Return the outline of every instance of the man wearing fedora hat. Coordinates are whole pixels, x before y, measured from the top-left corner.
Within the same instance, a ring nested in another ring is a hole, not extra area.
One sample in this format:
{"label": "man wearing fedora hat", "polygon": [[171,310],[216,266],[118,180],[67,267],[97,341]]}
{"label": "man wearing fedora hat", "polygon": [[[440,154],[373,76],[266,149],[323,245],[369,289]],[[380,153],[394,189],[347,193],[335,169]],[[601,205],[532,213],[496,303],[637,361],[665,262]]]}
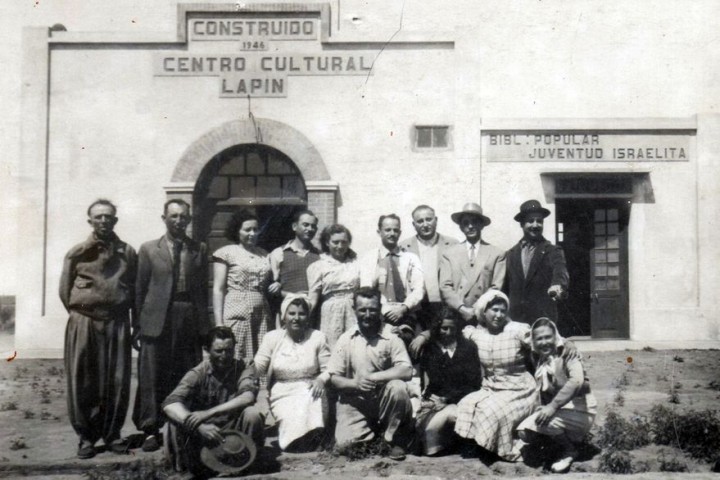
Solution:
{"label": "man wearing fedora hat", "polygon": [[462,210],[451,215],[452,220],[458,225],[465,236],[464,241],[445,250],[440,263],[440,293],[444,303],[459,313],[466,322],[474,322],[474,314],[472,306],[478,298],[490,288],[501,289],[505,276],[505,252],[481,240],[481,233],[484,227],[490,224],[491,220],[483,214],[482,209],[477,203],[466,203]]}
{"label": "man wearing fedora hat", "polygon": [[536,200],[529,200],[521,204],[519,213],[513,218],[520,223],[523,232],[523,238],[507,252],[507,273],[503,290],[508,294],[510,301],[509,315],[513,320],[531,324],[539,317],[547,317],[557,322],[557,310],[556,301],[563,298],[566,294],[569,282],[569,277],[563,252],[561,248],[554,245],[543,237],[543,222],[550,212]]}

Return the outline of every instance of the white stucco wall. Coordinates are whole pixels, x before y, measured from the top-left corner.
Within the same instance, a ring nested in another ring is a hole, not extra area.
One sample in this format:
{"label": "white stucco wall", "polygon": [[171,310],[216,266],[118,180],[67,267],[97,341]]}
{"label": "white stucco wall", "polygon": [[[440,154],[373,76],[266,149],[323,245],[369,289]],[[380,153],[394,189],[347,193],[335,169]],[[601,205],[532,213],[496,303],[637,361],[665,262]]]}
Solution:
{"label": "white stucco wall", "polygon": [[[650,171],[656,203],[633,205],[630,229],[631,338],[641,340],[718,339],[717,301],[712,293],[720,286],[711,268],[720,258],[711,230],[718,219],[720,128],[716,115],[720,93],[720,42],[709,19],[719,17],[720,4],[713,1],[686,2],[666,0],[657,4],[616,1],[494,3],[422,1],[392,2],[345,1],[331,3],[334,40],[387,41],[402,25],[402,34],[442,31],[455,41],[454,49],[389,46],[380,56],[370,77],[291,77],[286,99],[252,99],[254,116],[280,121],[302,132],[319,151],[333,180],[340,186],[338,220],[353,229],[356,249],[362,251],[376,243],[375,224],[378,214],[393,211],[401,215],[410,234],[409,211],[420,202],[436,206],[442,232],[460,236],[448,216],[466,201],[481,201],[493,221],[484,239],[507,249],[520,237],[512,216],[525,198],[544,198],[537,165],[481,163],[480,132],[487,119],[529,119],[698,118],[697,156],[684,164],[636,164]],[[113,198],[120,206],[118,234],[134,246],[163,232],[158,216],[173,169],[187,146],[210,129],[247,114],[247,100],[218,98],[217,78],[165,78],[152,76],[152,53],[176,48],[164,46],[150,51],[136,44],[93,49],[78,45],[52,50],[50,79],[47,253],[45,286],[46,316],[18,317],[18,346],[28,351],[60,349],[65,316],[55,293],[63,254],[90,232],[85,221],[85,206],[99,196]],[[0,142],[3,146],[0,196],[3,251],[22,250],[29,244],[18,235],[24,221],[36,221],[43,213],[19,202],[18,190],[36,184],[20,177],[22,26],[64,24],[69,32],[126,32],[140,40],[163,31],[171,41],[176,37],[176,1],[69,2],[7,5],[11,12],[0,19],[0,59],[6,70],[0,79],[4,115],[0,119]],[[414,124],[450,124],[453,129],[453,150],[434,153],[414,152],[410,143]],[[0,259],[0,294],[31,296],[25,304],[38,313],[39,293],[17,290],[30,270],[9,254]],[[552,216],[546,226],[549,239],[554,237]],[[544,170],[564,165],[542,164]],[[382,178],[393,178],[391,189]],[[362,51],[378,52],[375,45]]]}

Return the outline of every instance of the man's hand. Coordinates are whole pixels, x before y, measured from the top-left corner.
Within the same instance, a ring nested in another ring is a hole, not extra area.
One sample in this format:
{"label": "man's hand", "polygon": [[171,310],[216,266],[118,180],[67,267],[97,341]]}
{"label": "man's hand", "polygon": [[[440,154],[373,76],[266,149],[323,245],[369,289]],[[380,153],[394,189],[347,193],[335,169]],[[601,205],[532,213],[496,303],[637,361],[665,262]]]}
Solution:
{"label": "man's hand", "polygon": [[417,359],[420,355],[424,346],[428,339],[423,334],[419,334],[412,341],[409,346],[410,352],[413,358]]}
{"label": "man's hand", "polygon": [[322,397],[325,391],[325,382],[318,376],[309,386],[310,391],[313,398],[317,399]]}
{"label": "man's hand", "polygon": [[397,324],[408,311],[409,310],[407,306],[403,304],[393,304],[386,307],[387,310],[384,314],[386,320],[393,325]]}
{"label": "man's hand", "polygon": [[557,410],[551,405],[544,405],[540,410],[536,418],[536,424],[539,426],[545,426],[549,423],[551,419],[555,414]]}
{"label": "man's hand", "polygon": [[280,294],[282,286],[280,282],[279,281],[275,281],[268,286],[268,293],[271,295],[276,295]]}
{"label": "man's hand", "polygon": [[466,323],[471,323],[475,316],[473,308],[463,305],[458,309],[458,311],[463,319]]}
{"label": "man's hand", "polygon": [[213,424],[201,424],[197,431],[207,442],[211,444],[215,444],[222,443],[224,439],[220,432],[222,430],[217,426]]}
{"label": "man's hand", "polygon": [[551,285],[547,292],[549,296],[550,296],[552,300],[557,301],[564,298],[565,297],[565,293],[561,285]]}
{"label": "man's hand", "polygon": [[578,359],[580,355],[575,344],[571,341],[567,340],[564,340],[563,352],[560,357],[566,360],[571,360]]}
{"label": "man's hand", "polygon": [[139,352],[141,348],[140,332],[140,328],[134,328],[132,332],[131,339],[131,344],[132,348]]}
{"label": "man's hand", "polygon": [[207,411],[197,411],[189,414],[185,419],[183,423],[186,428],[191,431],[194,431],[210,419],[212,415]]}
{"label": "man's hand", "polygon": [[376,388],[377,384],[374,380],[372,380],[370,375],[360,375],[355,379],[356,381],[357,389],[363,392],[371,392]]}

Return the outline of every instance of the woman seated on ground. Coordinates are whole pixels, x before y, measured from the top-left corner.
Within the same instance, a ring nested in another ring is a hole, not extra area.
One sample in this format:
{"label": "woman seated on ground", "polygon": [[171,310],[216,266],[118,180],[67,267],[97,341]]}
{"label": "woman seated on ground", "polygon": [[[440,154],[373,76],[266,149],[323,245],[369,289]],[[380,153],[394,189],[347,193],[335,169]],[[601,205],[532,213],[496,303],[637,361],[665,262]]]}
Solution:
{"label": "woman seated on ground", "polygon": [[279,424],[279,445],[282,450],[306,450],[314,448],[321,439],[326,422],[323,413],[322,399],[329,376],[325,371],[330,354],[325,335],[309,327],[310,300],[304,295],[288,295],[282,302],[280,314],[285,328],[268,332],[265,336],[254,359],[258,375],[267,375],[267,379],[271,412]]}
{"label": "woman seated on ground", "polygon": [[469,394],[458,403],[455,432],[463,438],[472,439],[481,447],[496,454],[506,461],[515,461],[520,457],[519,444],[514,444],[513,431],[520,422],[532,413],[538,402],[538,394],[535,380],[526,367],[529,353],[530,325],[511,321],[507,316],[509,301],[506,295],[498,290],[491,289],[481,296],[473,307],[479,321],[477,327],[468,326],[462,331],[465,337],[475,343],[483,369],[483,380],[481,389]]}
{"label": "woman seated on ground", "polygon": [[541,404],[532,415],[524,420],[518,427],[520,438],[529,443],[537,443],[543,440],[544,436],[549,436],[561,447],[562,453],[559,460],[552,464],[551,469],[555,474],[568,471],[577,454],[575,446],[581,442],[593,424],[596,413],[597,404],[586,379],[584,370],[579,354],[568,358],[561,356],[565,348],[564,342],[552,320],[543,317],[535,321],[532,327],[532,361],[535,368],[535,378],[540,390]]}
{"label": "woman seated on ground", "polygon": [[419,360],[421,373],[425,380],[420,409],[417,414],[416,428],[424,455],[435,455],[451,446],[456,438],[453,429],[456,417],[457,402],[468,394],[479,389],[482,381],[481,367],[477,347],[471,342],[461,336],[458,327],[460,320],[454,312],[447,309],[439,319],[432,325],[429,343],[424,349]]}

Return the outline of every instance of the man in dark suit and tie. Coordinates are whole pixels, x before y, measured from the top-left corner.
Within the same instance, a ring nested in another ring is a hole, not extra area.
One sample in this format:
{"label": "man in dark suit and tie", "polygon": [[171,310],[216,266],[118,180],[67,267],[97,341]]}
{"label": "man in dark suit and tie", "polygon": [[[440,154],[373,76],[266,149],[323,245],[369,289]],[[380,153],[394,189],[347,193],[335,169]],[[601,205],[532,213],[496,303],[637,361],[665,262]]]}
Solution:
{"label": "man in dark suit and tie", "polygon": [[452,220],[459,225],[461,230],[465,236],[465,240],[459,244],[448,248],[443,255],[440,264],[440,292],[443,302],[461,315],[465,323],[472,323],[476,321],[472,306],[478,298],[490,288],[501,289],[505,276],[505,252],[481,240],[481,231],[492,222],[487,216],[483,215],[482,208],[477,203],[466,203],[462,210],[451,215]]}
{"label": "man in dark suit and tie", "polygon": [[201,361],[203,339],[210,327],[207,305],[207,276],[208,270],[206,245],[190,239],[185,233],[191,219],[190,205],[179,199],[171,199],[164,206],[163,220],[166,226],[166,234],[159,239],[144,243],[139,250],[136,289],[136,307],[137,315],[134,337],[140,340],[140,350],[138,364],[138,387],[133,416],[135,426],[146,434],[142,450],[153,451],[159,449],[159,431],[165,420],[161,407],[166,396],[175,388],[186,372]]}
{"label": "man in dark suit and tie", "polygon": [[426,292],[417,312],[417,320],[422,329],[430,328],[432,321],[441,315],[443,305],[439,287],[439,267],[441,257],[448,247],[459,243],[456,239],[443,235],[437,232],[438,219],[433,208],[427,205],[419,205],[412,212],[413,226],[417,234],[400,242],[401,250],[413,253],[419,257],[422,265]]}
{"label": "man in dark suit and tie", "polygon": [[529,200],[520,205],[520,211],[514,218],[520,225],[523,231],[523,238],[507,252],[507,273],[503,290],[508,294],[510,302],[509,317],[516,321],[532,324],[538,317],[547,317],[556,322],[558,317],[556,301],[566,296],[569,282],[569,277],[563,252],[560,247],[555,246],[543,237],[543,220],[551,213],[536,200]]}

